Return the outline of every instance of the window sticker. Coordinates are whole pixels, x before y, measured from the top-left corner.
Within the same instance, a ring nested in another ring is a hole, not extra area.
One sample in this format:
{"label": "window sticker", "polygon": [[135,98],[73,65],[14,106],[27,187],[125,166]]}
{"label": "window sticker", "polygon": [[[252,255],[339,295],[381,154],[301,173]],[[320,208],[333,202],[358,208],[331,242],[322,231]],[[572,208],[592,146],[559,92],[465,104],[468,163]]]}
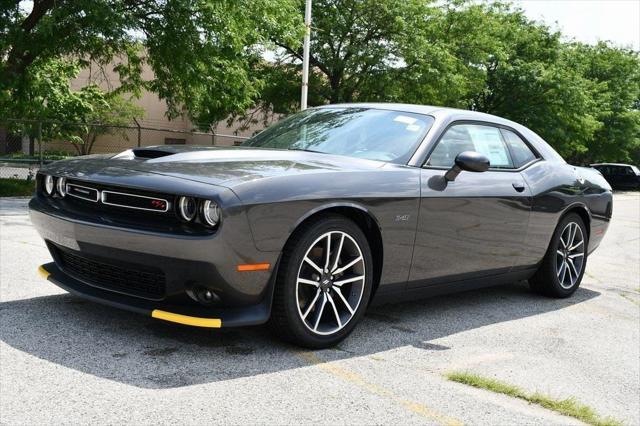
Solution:
{"label": "window sticker", "polygon": [[492,167],[499,166],[509,166],[510,162],[505,147],[503,143],[498,129],[496,128],[484,126],[469,126],[468,129],[470,135],[476,151],[486,156],[489,160]]}
{"label": "window sticker", "polygon": [[401,115],[399,115],[395,117],[393,121],[410,125],[413,125],[417,120],[417,119],[412,117]]}
{"label": "window sticker", "polygon": [[413,132],[417,132],[420,131],[421,127],[420,125],[414,124],[409,124],[408,126],[407,124],[406,130]]}

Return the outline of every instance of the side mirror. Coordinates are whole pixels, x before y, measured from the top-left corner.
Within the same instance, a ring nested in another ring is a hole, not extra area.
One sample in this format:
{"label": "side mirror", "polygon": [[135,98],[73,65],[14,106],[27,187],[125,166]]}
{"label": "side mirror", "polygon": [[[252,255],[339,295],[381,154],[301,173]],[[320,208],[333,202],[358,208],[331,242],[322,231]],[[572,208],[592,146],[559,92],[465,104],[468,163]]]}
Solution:
{"label": "side mirror", "polygon": [[483,172],[488,170],[490,166],[490,161],[486,156],[474,151],[465,151],[460,153],[456,156],[454,166],[445,173],[444,177],[446,181],[454,181],[455,179],[461,171],[478,172]]}

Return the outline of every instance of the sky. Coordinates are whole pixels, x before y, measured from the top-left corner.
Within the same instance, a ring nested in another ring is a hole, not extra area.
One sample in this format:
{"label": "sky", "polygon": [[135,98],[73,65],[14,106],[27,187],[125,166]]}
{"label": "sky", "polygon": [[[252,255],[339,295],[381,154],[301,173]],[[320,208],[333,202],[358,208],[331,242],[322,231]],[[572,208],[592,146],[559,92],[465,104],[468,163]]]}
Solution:
{"label": "sky", "polygon": [[520,6],[528,17],[532,19],[543,21],[555,29],[560,29],[564,35],[579,41],[593,44],[600,40],[610,40],[620,46],[631,47],[636,51],[640,51],[640,0],[513,0],[514,4]]}

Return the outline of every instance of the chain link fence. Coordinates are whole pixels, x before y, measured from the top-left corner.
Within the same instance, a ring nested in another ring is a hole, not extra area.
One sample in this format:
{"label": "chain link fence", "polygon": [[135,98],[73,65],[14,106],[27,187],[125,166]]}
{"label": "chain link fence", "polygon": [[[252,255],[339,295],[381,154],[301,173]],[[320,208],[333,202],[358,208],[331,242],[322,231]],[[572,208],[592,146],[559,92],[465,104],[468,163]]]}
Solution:
{"label": "chain link fence", "polygon": [[149,126],[135,122],[128,126],[118,126],[99,124],[73,123],[47,120],[0,120],[0,178],[9,178],[25,180],[31,180],[42,165],[54,161],[79,155],[117,153],[132,148],[156,145],[181,145],[230,146],[239,145],[249,137],[228,133],[206,132],[176,128]]}

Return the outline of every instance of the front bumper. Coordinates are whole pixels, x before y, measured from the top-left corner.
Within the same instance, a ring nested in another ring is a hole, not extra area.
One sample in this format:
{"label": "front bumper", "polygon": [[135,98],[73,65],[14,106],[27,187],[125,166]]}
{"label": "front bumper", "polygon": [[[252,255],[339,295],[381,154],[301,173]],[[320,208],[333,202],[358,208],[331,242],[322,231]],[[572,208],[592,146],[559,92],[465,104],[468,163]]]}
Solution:
{"label": "front bumper", "polygon": [[165,302],[154,302],[122,295],[90,286],[65,274],[53,262],[39,266],[38,271],[41,276],[50,282],[71,293],[94,302],[175,323],[198,327],[212,328],[231,327],[245,326],[261,324],[268,320],[270,312],[270,303],[263,303],[249,307],[237,308],[213,308],[195,305],[189,306],[172,304]]}
{"label": "front bumper", "polygon": [[[227,327],[265,323],[269,318],[273,288],[272,278],[278,261],[278,253],[259,252],[255,247],[243,211],[228,214],[224,226],[213,235],[179,235],[130,229],[103,223],[101,217],[77,217],[71,212],[58,209],[44,200],[34,198],[30,203],[31,221],[47,244],[55,263],[47,264],[48,280],[71,292],[95,301],[164,319],[180,319],[162,312],[218,320]],[[162,292],[155,294],[138,294],[128,290],[126,286],[134,283],[134,275],[122,275],[131,272],[138,276],[147,274],[149,270],[156,271],[162,278]],[[196,302],[187,294],[195,288],[211,289],[218,298],[215,303],[207,304]],[[81,262],[88,261],[84,268],[92,274],[80,274],[63,257],[64,252]],[[268,270],[241,271],[240,264],[268,264]],[[113,269],[103,270],[95,266],[104,265]],[[188,323],[193,321],[184,318],[177,322]],[[118,286],[109,286],[109,281],[117,282]],[[203,321],[207,324],[216,324],[209,321]]]}

